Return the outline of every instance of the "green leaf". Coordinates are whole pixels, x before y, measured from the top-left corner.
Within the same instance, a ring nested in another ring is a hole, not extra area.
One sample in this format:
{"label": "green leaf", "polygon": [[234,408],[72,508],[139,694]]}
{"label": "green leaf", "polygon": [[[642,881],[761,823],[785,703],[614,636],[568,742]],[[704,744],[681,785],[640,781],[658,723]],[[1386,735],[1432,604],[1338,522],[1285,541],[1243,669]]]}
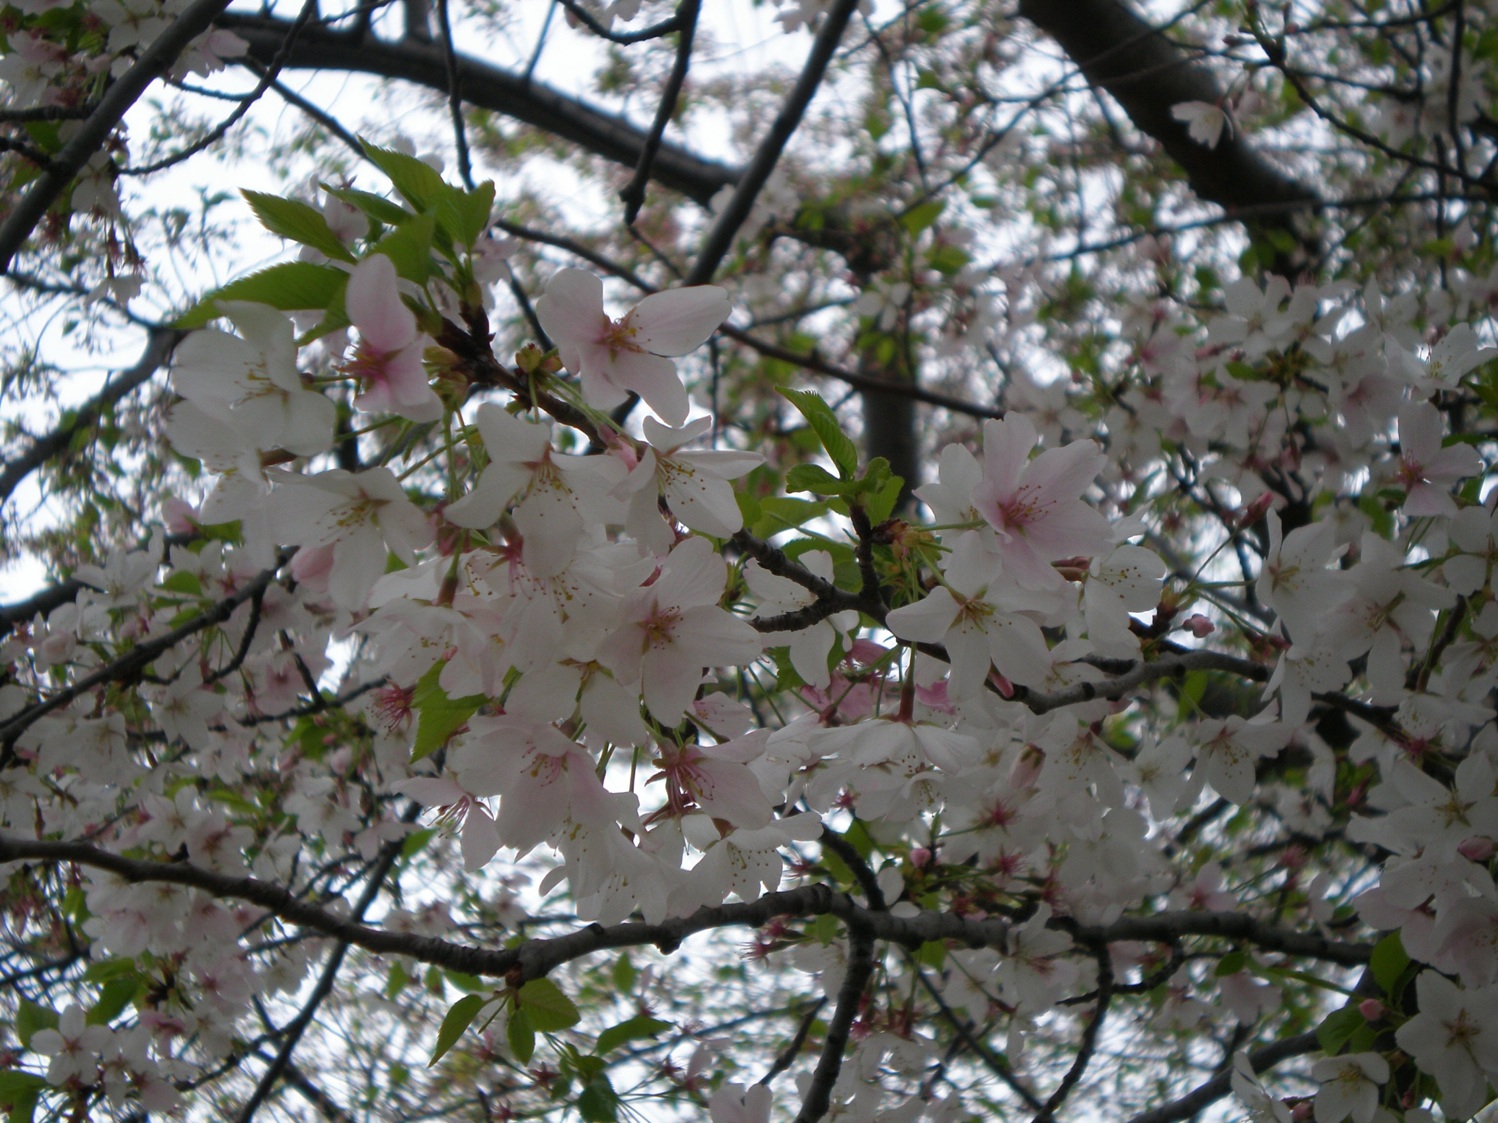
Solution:
{"label": "green leaf", "polygon": [[810,464],[799,464],[792,467],[786,474],[785,487],[788,492],[808,492],[827,495],[841,495],[855,490],[856,486],[854,481],[835,477],[818,465]]}
{"label": "green leaf", "polygon": [[1323,1050],[1329,1057],[1340,1053],[1356,1032],[1368,1023],[1356,1006],[1350,1005],[1330,1013],[1316,1029],[1318,1042]]}
{"label": "green leaf", "polygon": [[437,221],[454,241],[471,249],[489,226],[495,195],[495,184],[491,181],[487,181],[470,192],[449,187],[444,193],[436,212]]}
{"label": "green leaf", "polygon": [[246,189],[241,192],[267,230],[298,243],[318,250],[330,258],[351,262],[355,260],[354,256],[332,230],[322,212],[303,202]]}
{"label": "green leaf", "polygon": [[489,985],[477,977],[463,972],[449,970],[444,972],[447,981],[459,990],[469,993],[486,993],[490,991]]}
{"label": "green leaf", "polygon": [[904,479],[886,471],[885,476],[881,482],[864,501],[864,508],[871,522],[877,525],[889,519],[902,492],[904,485]]}
{"label": "green leaf", "polygon": [[369,252],[384,254],[391,259],[400,277],[423,286],[432,272],[430,257],[436,222],[434,216],[427,214],[410,217],[377,243]]}
{"label": "green leaf", "polygon": [[517,994],[518,1007],[526,1012],[534,1028],[542,1033],[565,1029],[580,1022],[580,1014],[574,1003],[556,985],[546,978],[537,978],[524,983]]}
{"label": "green leaf", "polygon": [[409,858],[422,850],[438,832],[435,828],[424,828],[412,832],[403,842],[401,852],[401,858]]}
{"label": "green leaf", "polygon": [[512,1055],[522,1065],[528,1064],[535,1051],[535,1031],[526,1012],[522,1009],[516,1009],[512,1013],[507,1025],[507,1039]]}
{"label": "green leaf", "polygon": [[450,700],[440,685],[439,681],[444,662],[438,662],[424,674],[413,690],[412,705],[417,714],[417,731],[411,759],[413,763],[441,748],[456,731],[487,701],[486,697],[479,695]]}
{"label": "green leaf", "polygon": [[439,201],[446,185],[438,172],[429,165],[413,156],[375,145],[361,138],[360,143],[367,157],[384,172],[399,193],[419,211],[426,211]]}
{"label": "green leaf", "polygon": [[97,1002],[88,1012],[85,1019],[88,1025],[107,1025],[125,1009],[140,991],[142,981],[137,975],[117,977],[105,984],[101,991]]}
{"label": "green leaf", "polygon": [[778,392],[795,406],[812,428],[842,478],[851,480],[856,474],[858,457],[856,447],[851,439],[844,433],[836,415],[826,401],[813,392],[779,388]]}
{"label": "green leaf", "polygon": [[917,949],[916,958],[918,962],[934,970],[940,970],[944,968],[947,951],[944,941],[926,941]]}
{"label": "green leaf", "polygon": [[440,1027],[434,1052],[428,1067],[433,1066],[461,1037],[477,1016],[481,1009],[489,999],[485,996],[470,994],[459,999],[447,1012]]}
{"label": "green leaf", "polygon": [[946,205],[943,200],[931,199],[912,207],[901,216],[899,221],[906,231],[913,236],[918,234],[932,225],[944,211]]}
{"label": "green leaf", "polygon": [[632,991],[638,974],[628,953],[621,953],[614,963],[611,970],[611,977],[617,991],[622,994],[626,994]]}
{"label": "green leaf", "polygon": [[199,328],[220,317],[219,302],[231,300],[258,302],[285,311],[324,309],[346,289],[349,273],[327,266],[298,261],[278,264],[234,281],[211,293],[171,325],[181,331]]}
{"label": "green leaf", "polygon": [[1376,944],[1370,957],[1370,969],[1377,983],[1387,996],[1394,997],[1402,976],[1411,963],[1411,959],[1403,948],[1398,931],[1386,935]]}
{"label": "green leaf", "polygon": [[23,1048],[29,1048],[31,1040],[35,1033],[43,1029],[56,1029],[60,1019],[59,1013],[49,1007],[44,1007],[25,998],[21,998],[14,1019],[15,1034]]}
{"label": "green leaf", "polygon": [[391,966],[388,974],[384,994],[388,1000],[394,1000],[405,988],[410,978],[404,967],[398,961]]}
{"label": "green leaf", "polygon": [[803,526],[808,522],[826,514],[827,506],[819,501],[777,496],[770,496],[759,501],[759,512],[753,520],[746,520],[753,534],[760,538],[767,538],[786,529]]}
{"label": "green leaf", "polygon": [[0,1109],[11,1123],[32,1123],[39,1096],[49,1086],[43,1076],[21,1071],[7,1070],[0,1072]]}
{"label": "green leaf", "polygon": [[599,1074],[587,1085],[579,1096],[576,1104],[580,1117],[587,1123],[616,1123],[619,1098],[605,1074]]}
{"label": "green leaf", "polygon": [[654,1037],[671,1027],[672,1023],[644,1015],[638,1015],[602,1031],[597,1038],[596,1053],[602,1056],[628,1041]]}
{"label": "green leaf", "polygon": [[926,257],[931,267],[944,274],[949,275],[957,273],[971,262],[971,256],[958,245],[944,243],[934,247]]}
{"label": "green leaf", "polygon": [[1236,950],[1223,956],[1214,969],[1214,975],[1219,978],[1233,975],[1243,971],[1248,964],[1248,957],[1246,953],[1240,950]]}
{"label": "green leaf", "polygon": [[187,570],[174,570],[161,584],[160,588],[193,596],[200,596],[202,592],[201,582],[197,575]]}

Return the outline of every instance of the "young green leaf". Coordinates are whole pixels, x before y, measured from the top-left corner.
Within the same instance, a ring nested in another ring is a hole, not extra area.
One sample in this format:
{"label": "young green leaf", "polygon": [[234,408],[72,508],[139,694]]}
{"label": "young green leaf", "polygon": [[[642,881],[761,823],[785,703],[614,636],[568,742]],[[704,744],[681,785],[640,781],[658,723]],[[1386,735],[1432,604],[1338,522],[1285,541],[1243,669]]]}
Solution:
{"label": "young green leaf", "polygon": [[431,754],[446,744],[449,738],[468,721],[487,700],[482,694],[451,700],[440,685],[439,679],[444,664],[439,662],[427,671],[418,682],[412,693],[412,707],[417,716],[417,730],[411,757],[413,763]]}
{"label": "young green leaf", "polygon": [[578,1023],[581,1015],[574,1003],[556,985],[546,978],[537,978],[524,983],[518,992],[517,1001],[518,1007],[526,1012],[533,1027],[540,1032],[549,1032],[567,1028]]}
{"label": "young green leaf", "polygon": [[418,210],[425,211],[438,202],[446,185],[438,172],[429,165],[413,156],[375,145],[361,138],[360,142],[367,157],[384,172],[399,193]]}
{"label": "young green leaf", "polygon": [[447,1012],[439,1029],[435,1050],[428,1066],[433,1066],[461,1037],[474,1020],[489,998],[483,995],[469,994],[459,999]]}
{"label": "young green leaf", "polygon": [[534,1053],[535,1045],[535,1030],[525,1010],[517,1009],[512,1012],[507,1025],[507,1041],[514,1057],[522,1065],[528,1064]]}
{"label": "young green leaf", "polygon": [[246,189],[241,192],[267,230],[298,243],[318,250],[330,258],[351,262],[356,259],[337,237],[320,211],[303,202]]}
{"label": "young green leaf", "polygon": [[638,1015],[609,1028],[599,1034],[595,1050],[597,1055],[604,1055],[623,1044],[633,1040],[654,1037],[665,1030],[671,1028],[671,1023],[645,1015]]}
{"label": "young green leaf", "polygon": [[851,479],[856,475],[858,456],[855,444],[843,431],[836,415],[826,401],[813,392],[782,388],[777,391],[795,406],[811,427],[843,479]]}
{"label": "young green leaf", "polygon": [[313,263],[297,261],[278,264],[231,282],[206,296],[172,325],[179,330],[189,330],[206,325],[221,315],[218,305],[221,300],[241,300],[261,303],[285,311],[324,309],[346,288],[349,274],[339,269]]}

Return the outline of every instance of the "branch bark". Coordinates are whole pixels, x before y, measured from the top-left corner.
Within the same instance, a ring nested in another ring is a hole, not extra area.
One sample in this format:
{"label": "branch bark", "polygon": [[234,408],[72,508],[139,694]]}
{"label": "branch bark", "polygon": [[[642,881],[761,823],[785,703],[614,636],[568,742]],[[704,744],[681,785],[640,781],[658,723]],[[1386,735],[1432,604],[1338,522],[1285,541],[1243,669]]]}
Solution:
{"label": "branch bark", "polygon": [[1222,206],[1230,215],[1268,205],[1289,208],[1274,217],[1242,219],[1251,236],[1288,234],[1300,252],[1289,255],[1269,244],[1275,271],[1293,275],[1299,261],[1316,259],[1320,251],[1315,239],[1292,221],[1297,209],[1321,202],[1317,192],[1273,164],[1240,135],[1225,135],[1213,149],[1190,139],[1186,126],[1171,115],[1173,105],[1191,101],[1220,104],[1226,92],[1211,70],[1182,50],[1120,0],[1020,0],[1019,12],[1058,43],[1092,85],[1107,92],[1118,103],[1138,130],[1155,139],[1184,173],[1193,191],[1203,200]]}
{"label": "branch bark", "polygon": [[[454,70],[466,104],[493,111],[545,131],[626,168],[635,169],[650,140],[648,132],[623,119],[541,83],[462,53],[455,55]],[[410,38],[391,42],[314,25],[299,34],[284,63],[286,68],[343,70],[408,81],[446,94],[450,75],[444,53],[438,44]],[[722,188],[738,182],[739,170],[697,156],[678,145],[662,141],[649,164],[651,179],[704,205]],[[287,20],[257,14],[229,13],[219,23],[247,41],[251,58],[267,65],[282,49],[292,26]]]}

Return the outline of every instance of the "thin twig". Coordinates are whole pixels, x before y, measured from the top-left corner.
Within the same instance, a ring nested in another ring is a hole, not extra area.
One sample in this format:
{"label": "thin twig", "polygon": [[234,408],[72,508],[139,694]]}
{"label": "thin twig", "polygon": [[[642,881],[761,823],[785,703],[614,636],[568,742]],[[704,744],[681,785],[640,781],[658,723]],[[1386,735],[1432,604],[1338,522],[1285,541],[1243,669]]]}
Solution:
{"label": "thin twig", "polygon": [[654,121],[642,147],[634,175],[619,194],[625,205],[624,222],[627,227],[632,227],[644,202],[652,165],[666,129],[674,115],[689,68],[701,0],[682,0],[676,14],[679,30],[679,38],[673,66],[660,100]]}

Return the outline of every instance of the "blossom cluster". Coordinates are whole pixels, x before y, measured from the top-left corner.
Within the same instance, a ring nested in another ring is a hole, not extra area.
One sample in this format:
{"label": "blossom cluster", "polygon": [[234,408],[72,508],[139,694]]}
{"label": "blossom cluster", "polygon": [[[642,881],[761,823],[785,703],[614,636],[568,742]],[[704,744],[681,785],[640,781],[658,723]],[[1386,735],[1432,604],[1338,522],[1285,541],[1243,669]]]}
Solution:
{"label": "blossom cluster", "polygon": [[[870,876],[845,885],[867,909],[1004,923],[1001,937],[943,950],[952,965],[931,985],[947,1008],[977,1021],[1001,1011],[1016,1050],[1070,998],[1114,985],[1073,933],[1134,917],[1232,911],[1221,865],[1184,863],[1180,817],[1261,812],[1305,837],[1333,834],[1388,854],[1373,879],[1281,887],[1320,939],[1352,924],[1397,935],[1406,975],[1314,1069],[1317,1119],[1370,1122],[1395,1104],[1388,1032],[1450,1115],[1471,1115],[1498,1076],[1498,1027],[1489,1011],[1498,976],[1498,753],[1490,700],[1498,679],[1494,501],[1481,488],[1486,451],[1451,432],[1492,354],[1470,326],[1421,340],[1408,310],[1369,291],[1233,282],[1220,311],[1193,322],[1160,308],[1139,309],[1134,369],[1085,433],[1063,411],[1013,410],[945,449],[907,509],[814,395],[786,392],[832,469],[801,464],[784,482],[815,497],[778,524],[739,480],[782,467],[745,447],[696,447],[717,432],[677,367],[732,315],[732,296],[717,285],[658,291],[612,317],[601,278],[574,267],[554,271],[533,311],[551,344],[499,363],[480,324],[489,196],[444,187],[416,262],[386,254],[346,198],[297,213],[319,231],[297,273],[328,287],[320,318],[243,285],[210,303],[175,357],[166,433],[177,453],[211,470],[198,501],[163,504],[173,536],[75,572],[83,592],[5,640],[13,677],[0,687],[0,829],[30,839],[81,839],[126,855],[331,894],[347,863],[417,842],[419,814],[457,843],[453,878],[536,859],[540,894],[562,891],[583,921],[660,923],[778,890],[808,871],[828,834],[858,827]],[[71,1007],[29,1039],[55,1088],[137,1094],[149,1110],[175,1106],[164,1080],[231,1055],[254,998],[303,986],[311,950],[277,943],[266,912],[181,886],[135,884],[96,869],[78,886],[88,939],[146,979],[132,1025],[110,1029]],[[956,1100],[884,1093],[881,1072],[918,1073],[937,1050],[917,1033],[866,1033],[832,1091],[851,1118],[956,1118]],[[1272,1006],[1279,963],[1245,963],[1214,984],[1246,1026]],[[791,956],[834,996],[850,965],[838,943],[797,936]],[[765,1117],[770,1095],[722,1083],[709,1102],[718,1120]],[[1116,941],[1107,969],[1140,985],[1159,967],[1138,941]],[[1185,1033],[1203,1016],[1184,993],[1169,992],[1153,1017]],[[1245,1061],[1234,1074],[1240,1097],[1275,1115],[1282,1109]],[[1182,494],[1205,511],[1185,552],[1170,537]],[[1487,282],[1469,278],[1446,318],[1474,313]],[[1208,671],[1246,683],[1226,704],[1208,698]],[[430,456],[407,455],[422,427],[441,433]],[[652,411],[633,430],[620,419],[637,399]],[[335,723],[328,695],[363,709]],[[453,219],[477,199],[483,222]]]}

